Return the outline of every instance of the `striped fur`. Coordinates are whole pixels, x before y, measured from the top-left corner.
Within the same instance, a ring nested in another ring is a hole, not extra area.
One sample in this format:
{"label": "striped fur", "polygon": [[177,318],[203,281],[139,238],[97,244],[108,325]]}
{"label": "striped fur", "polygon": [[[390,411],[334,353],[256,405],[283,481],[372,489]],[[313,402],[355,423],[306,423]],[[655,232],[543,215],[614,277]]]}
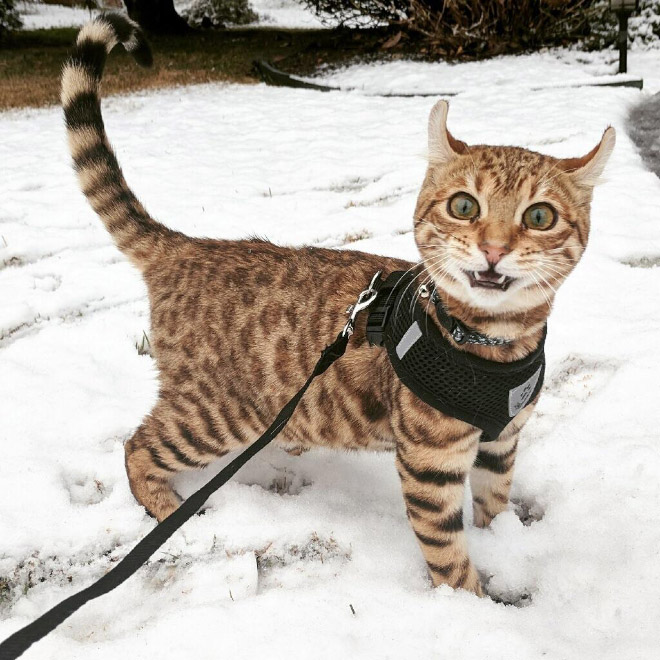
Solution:
{"label": "striped fur", "polygon": [[120,14],[103,14],[82,28],[78,36],[75,48],[63,67],[61,93],[70,149],[82,190],[121,250],[141,269],[173,248],[179,236],[152,219],[128,186],[106,135],[100,107],[100,84],[108,54],[120,42],[141,66],[152,66],[152,57],[150,49],[138,25]]}
{"label": "striped fur", "polygon": [[[289,249],[261,241],[223,241],[190,238],[166,228],[150,217],[127,185],[106,137],[100,110],[99,86],[107,54],[119,42],[143,64],[150,63],[150,52],[137,26],[123,17],[103,16],[81,30],[74,52],[65,65],[62,80],[62,99],[73,160],[83,191],[120,248],[142,272],[150,296],[151,343],[160,378],[159,400],[124,448],[131,491],[147,511],[162,521],[180,505],[170,480],[175,474],[207,465],[216,458],[254,442],[309,375],[323,347],[342,324],[346,308],[375,273],[416,268],[420,278],[432,279],[453,314],[479,331],[512,339],[506,347],[465,346],[461,349],[501,362],[523,357],[536,346],[556,289],[580,258],[588,237],[591,188],[613,144],[612,135],[587,156],[565,162],[511,147],[470,147],[450,136],[445,127],[446,107],[439,103],[431,115],[429,170],[418,199],[414,233],[424,261],[420,265],[364,253],[310,248]],[[434,584],[445,584],[482,594],[479,577],[468,556],[462,510],[465,481],[470,474],[476,525],[483,526],[507,507],[519,431],[531,414],[532,405],[520,412],[495,443],[479,444],[480,434],[472,425],[447,417],[423,403],[398,380],[383,350],[367,346],[364,319],[360,320],[345,357],[314,382],[276,443],[294,455],[317,445],[339,449],[394,450],[407,513]],[[445,264],[478,255],[480,241],[506,245],[521,271],[542,265],[549,277],[548,286],[529,286],[503,297],[499,305],[482,304]],[[519,210],[541,195],[556,201],[562,214],[556,229],[542,234],[520,230]],[[482,202],[484,212],[477,223],[457,222],[446,216],[447,200],[455,191],[468,188]]]}

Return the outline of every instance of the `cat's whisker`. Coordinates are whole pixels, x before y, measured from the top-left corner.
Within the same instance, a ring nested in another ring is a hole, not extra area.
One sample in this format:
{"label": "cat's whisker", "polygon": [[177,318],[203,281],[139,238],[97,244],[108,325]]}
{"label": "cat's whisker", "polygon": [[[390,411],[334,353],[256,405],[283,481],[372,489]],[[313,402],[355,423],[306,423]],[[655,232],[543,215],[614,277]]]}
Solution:
{"label": "cat's whisker", "polygon": [[560,258],[544,257],[540,257],[530,261],[533,263],[552,266],[556,268],[565,268],[569,270],[575,266],[575,262],[567,260]]}
{"label": "cat's whisker", "polygon": [[570,262],[559,262],[548,260],[535,260],[531,265],[538,265],[547,266],[551,267],[555,269],[559,272],[564,272],[566,275],[570,271],[574,264]]}
{"label": "cat's whisker", "polygon": [[540,268],[536,271],[543,274],[550,278],[554,282],[555,282],[557,286],[565,279],[564,275],[561,273],[554,272],[550,270]]}
{"label": "cat's whisker", "polygon": [[545,278],[548,277],[551,279],[555,279],[552,275],[545,271],[538,269],[537,268],[536,273],[549,288],[556,294],[556,288]]}
{"label": "cat's whisker", "polygon": [[530,272],[530,274],[534,280],[536,286],[544,297],[544,298],[549,311],[552,306],[551,302],[546,292],[539,282],[538,278],[536,276],[534,272]]}
{"label": "cat's whisker", "polygon": [[[425,273],[429,273],[428,266],[434,265],[438,263],[444,263],[448,259],[452,259],[451,255],[443,254],[442,255],[438,255],[433,259],[428,262],[422,262],[423,264],[422,270],[414,277],[412,279],[404,291],[404,295],[407,291],[415,282],[415,281]],[[395,310],[394,315],[398,314],[398,311],[400,306],[400,302]],[[404,297],[402,294],[400,301]],[[410,272],[411,268],[406,272]],[[412,308],[408,311],[412,312]]]}
{"label": "cat's whisker", "polygon": [[542,250],[535,250],[534,253],[544,253],[561,251],[565,249],[572,248],[578,248],[583,249],[583,246],[579,244],[570,244],[568,245],[563,245],[560,247],[553,248]]}
{"label": "cat's whisker", "polygon": [[571,261],[559,261],[552,259],[532,259],[527,263],[532,265],[541,264],[550,266],[554,266],[556,268],[565,268],[567,272],[576,264]]}
{"label": "cat's whisker", "polygon": [[401,302],[407,292],[417,279],[423,275],[426,270],[426,266],[423,266],[422,270],[418,274],[414,276],[411,280],[406,286],[403,293],[399,298],[399,301],[394,311],[394,316],[397,316],[400,308]]}

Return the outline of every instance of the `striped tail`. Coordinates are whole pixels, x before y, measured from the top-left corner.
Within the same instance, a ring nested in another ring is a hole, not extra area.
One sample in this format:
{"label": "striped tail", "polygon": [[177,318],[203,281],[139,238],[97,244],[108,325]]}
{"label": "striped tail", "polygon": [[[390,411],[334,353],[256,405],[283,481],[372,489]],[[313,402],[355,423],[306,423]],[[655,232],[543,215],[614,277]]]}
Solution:
{"label": "striped tail", "polygon": [[169,251],[179,234],[168,229],[150,217],[128,186],[106,135],[100,107],[100,84],[107,56],[114,46],[120,42],[141,66],[150,66],[152,62],[151,51],[139,26],[124,16],[117,14],[106,14],[98,17],[80,30],[75,48],[63,68],[61,92],[70,149],[82,190],[119,247],[137,267],[144,269]]}

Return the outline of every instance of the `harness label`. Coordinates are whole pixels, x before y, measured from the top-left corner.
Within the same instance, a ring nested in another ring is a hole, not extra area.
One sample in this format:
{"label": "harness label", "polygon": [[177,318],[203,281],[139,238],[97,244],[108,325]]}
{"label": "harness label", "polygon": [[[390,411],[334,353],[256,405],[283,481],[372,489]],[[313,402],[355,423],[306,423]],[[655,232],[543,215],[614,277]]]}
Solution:
{"label": "harness label", "polygon": [[410,349],[422,336],[422,332],[417,320],[407,330],[399,342],[396,347],[396,352],[399,359],[402,359]]}
{"label": "harness label", "polygon": [[509,391],[509,416],[513,418],[529,403],[541,373],[542,365],[527,381]]}

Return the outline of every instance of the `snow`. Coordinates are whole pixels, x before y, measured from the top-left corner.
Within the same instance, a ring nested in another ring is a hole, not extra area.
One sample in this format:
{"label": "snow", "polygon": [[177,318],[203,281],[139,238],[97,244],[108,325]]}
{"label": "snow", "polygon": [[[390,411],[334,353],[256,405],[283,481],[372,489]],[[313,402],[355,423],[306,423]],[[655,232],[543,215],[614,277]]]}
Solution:
{"label": "snow", "polygon": [[305,8],[301,3],[294,0],[250,0],[250,5],[259,16],[259,25],[304,29],[318,29],[331,26],[331,22],[324,24],[312,11]]}
{"label": "snow", "polygon": [[[97,9],[90,11],[82,8],[36,2],[17,2],[23,24],[23,29],[42,29],[54,27],[64,27],[81,26],[97,13]],[[258,24],[268,26],[303,29],[317,29],[325,27],[314,13],[295,0],[250,0],[250,4],[259,17]],[[175,5],[180,11],[191,4],[191,0],[176,0]],[[112,10],[117,11],[113,6]]]}
{"label": "snow", "polygon": [[99,12],[95,10],[90,10],[80,7],[71,7],[63,5],[47,4],[36,2],[18,2],[17,5],[23,25],[23,29],[31,30],[40,29],[81,26],[91,19],[89,18]]}
{"label": "snow", "polygon": [[368,94],[453,94],[480,90],[485,83],[503,93],[518,89],[538,90],[544,88],[590,85],[643,78],[645,90],[655,92],[660,91],[660,72],[658,68],[658,50],[633,49],[628,54],[628,74],[618,74],[618,51],[606,50],[589,53],[574,49],[547,49],[542,51],[521,56],[501,56],[485,60],[456,64],[445,62],[415,62],[408,60],[396,60],[384,64],[356,65],[333,70],[320,71],[311,81],[320,82],[346,90],[356,90]]}
{"label": "snow", "polygon": [[[466,528],[472,556],[494,600],[429,585],[425,565],[405,515],[392,456],[318,451],[293,458],[273,446],[254,459],[129,582],[81,610],[24,656],[31,659],[200,658],[398,658],[651,660],[660,646],[660,524],[657,375],[660,365],[660,269],[660,181],[645,169],[624,128],[629,108],[647,94],[630,88],[530,88],[575,74],[550,56],[531,56],[451,67],[452,84],[462,78],[461,93],[451,101],[449,129],[467,142],[510,143],[565,157],[588,152],[609,123],[618,128],[618,145],[594,199],[592,237],[586,257],[558,294],[547,343],[548,373],[540,404],[522,435],[510,508],[485,529]],[[0,161],[11,164],[0,181],[0,443],[0,639],[103,574],[154,526],[131,496],[124,471],[122,445],[157,398],[157,376],[151,359],[135,350],[149,324],[145,288],[138,273],[117,250],[79,191],[71,167],[59,108],[0,113]],[[206,85],[105,99],[103,116],[128,180],[153,214],[170,226],[196,236],[239,237],[258,233],[280,243],[347,247],[415,259],[410,217],[424,169],[426,119],[434,99],[369,97],[358,93],[322,93],[262,86]],[[400,64],[350,70],[355,82],[432,89],[449,68]],[[205,481],[222,464],[179,480],[183,495]]]}

